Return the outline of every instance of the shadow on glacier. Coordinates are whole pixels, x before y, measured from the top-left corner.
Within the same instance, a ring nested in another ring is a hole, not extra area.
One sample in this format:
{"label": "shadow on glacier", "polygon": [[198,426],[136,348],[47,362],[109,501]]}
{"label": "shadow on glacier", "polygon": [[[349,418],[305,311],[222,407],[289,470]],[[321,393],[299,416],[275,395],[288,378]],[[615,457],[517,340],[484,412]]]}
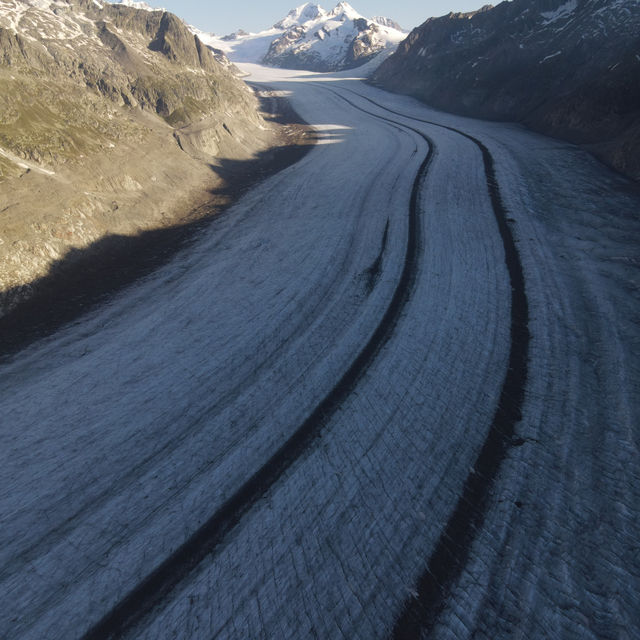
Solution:
{"label": "shadow on glacier", "polygon": [[[211,221],[230,208],[241,196],[259,183],[301,160],[317,142],[328,139],[338,142],[331,130],[316,133],[309,132],[301,143],[274,147],[257,154],[250,160],[218,159],[209,168],[222,179],[222,184],[211,191],[211,199],[199,208],[185,213],[184,222],[165,228],[143,231],[134,236],[108,235],[82,249],[72,248],[60,259],[52,264],[47,275],[21,286],[15,287],[0,293],[0,301],[4,307],[12,307],[0,320],[0,358],[14,354],[38,339],[46,337],[95,308],[117,293],[170,261],[181,251],[185,250],[200,237]],[[285,121],[280,114],[272,114],[266,120]]]}

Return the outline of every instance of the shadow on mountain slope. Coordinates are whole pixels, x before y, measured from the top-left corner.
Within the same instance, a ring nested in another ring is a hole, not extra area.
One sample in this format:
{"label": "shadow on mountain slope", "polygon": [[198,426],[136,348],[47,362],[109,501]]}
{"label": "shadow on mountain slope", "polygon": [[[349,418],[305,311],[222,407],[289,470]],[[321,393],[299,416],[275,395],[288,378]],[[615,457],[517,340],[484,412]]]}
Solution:
{"label": "shadow on mountain slope", "polygon": [[[313,134],[305,134],[294,144],[285,144],[263,151],[251,160],[216,159],[217,164],[210,167],[222,180],[221,186],[211,191],[211,199],[203,206],[186,214],[183,222],[171,227],[145,231],[135,236],[109,235],[83,249],[72,249],[60,260],[54,263],[46,276],[1,293],[6,299],[23,298],[21,302],[0,319],[0,357],[15,353],[37,339],[45,337],[94,308],[106,299],[167,262],[181,250],[188,247],[211,220],[225,211],[247,191],[260,182],[298,161],[307,154],[315,142]],[[276,112],[266,119],[287,119],[280,112]]]}

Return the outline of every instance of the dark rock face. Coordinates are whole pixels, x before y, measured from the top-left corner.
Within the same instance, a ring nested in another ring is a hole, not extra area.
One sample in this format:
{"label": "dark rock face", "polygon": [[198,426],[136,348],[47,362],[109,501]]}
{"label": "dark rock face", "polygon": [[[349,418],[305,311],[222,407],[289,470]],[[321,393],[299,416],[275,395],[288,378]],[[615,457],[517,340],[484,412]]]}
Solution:
{"label": "dark rock face", "polygon": [[253,92],[234,74],[234,68],[222,54],[215,55],[176,17],[164,11],[150,11],[88,0],[59,0],[55,2],[0,2],[0,190],[3,209],[0,248],[0,316],[31,294],[31,284],[71,250],[89,247],[107,235],[134,235],[138,230],[164,227],[181,220],[193,205],[209,198],[215,167],[227,159],[244,161],[273,143],[273,131],[261,117]]}
{"label": "dark rock face", "polygon": [[[369,28],[369,24],[367,20],[363,18],[358,18],[353,20],[353,22],[355,29],[359,32],[357,33],[361,33],[365,31]],[[374,27],[375,29],[375,25],[371,25]]]}
{"label": "dark rock face", "polygon": [[363,24],[357,25],[359,33],[349,44],[345,58],[344,68],[355,68],[364,64],[376,56],[383,48],[376,39],[376,35],[379,31],[377,24],[363,20]]}
{"label": "dark rock face", "polygon": [[465,115],[483,118],[518,121],[538,131],[584,145],[613,167],[636,179],[640,179],[640,4],[635,0],[515,0],[467,14],[454,14],[430,19],[413,31],[397,50],[374,74],[372,81],[387,89],[412,95],[438,108]]}
{"label": "dark rock face", "polygon": [[[376,37],[379,32],[378,25],[363,18],[351,20],[352,31],[344,44],[343,51],[339,56],[324,56],[319,52],[305,46],[308,39],[308,32],[303,26],[292,27],[281,36],[273,41],[263,61],[264,64],[293,69],[308,70],[319,72],[327,72],[355,68],[362,65],[382,51],[385,47],[384,42]],[[321,41],[332,37],[331,32],[324,27],[313,34],[315,38]]]}
{"label": "dark rock face", "polygon": [[164,12],[162,16],[158,30],[154,39],[149,45],[150,49],[164,54],[169,60],[195,68],[201,68],[211,72],[215,67],[214,58],[200,42],[197,36],[193,36],[175,15]]}

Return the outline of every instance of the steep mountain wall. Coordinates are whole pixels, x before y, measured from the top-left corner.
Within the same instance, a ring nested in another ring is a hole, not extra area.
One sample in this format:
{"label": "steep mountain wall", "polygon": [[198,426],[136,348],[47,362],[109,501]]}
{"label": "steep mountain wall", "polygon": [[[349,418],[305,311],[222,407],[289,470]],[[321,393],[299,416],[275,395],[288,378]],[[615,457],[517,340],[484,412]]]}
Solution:
{"label": "steep mountain wall", "polygon": [[86,247],[109,234],[135,234],[142,230],[172,225],[208,195],[216,180],[216,166],[227,161],[249,159],[274,142],[274,133],[258,113],[258,102],[251,90],[226,67],[172,14],[84,0],[0,0],[0,315],[29,293],[29,284],[72,250]]}
{"label": "steep mountain wall", "polygon": [[[92,99],[108,98],[104,108],[108,121],[113,120],[112,106],[140,107],[161,117],[175,129],[200,121],[206,116],[218,119],[219,133],[223,132],[223,120],[237,117],[249,127],[260,127],[256,101],[246,86],[231,75],[215,58],[212,52],[174,15],[161,11],[148,11],[106,3],[101,7],[91,0],[67,0],[67,2],[53,2],[45,9],[28,3],[0,2],[0,58],[3,70],[12,69],[5,83],[24,81],[41,88],[63,85],[66,91],[83,90]],[[8,128],[0,144],[5,143],[26,157],[31,152],[38,153],[38,140],[33,137],[31,150],[16,148],[10,139],[11,129],[17,134],[24,133],[20,125]],[[23,90],[14,91],[8,86],[2,97],[4,110],[14,110],[23,97]],[[53,110],[57,105],[49,99],[46,104]]]}
{"label": "steep mountain wall", "polygon": [[414,96],[435,107],[461,114],[484,118],[518,121],[538,131],[584,145],[611,166],[636,179],[640,179],[640,4],[635,0],[515,0],[467,14],[454,14],[430,19],[413,31],[397,50],[373,75],[372,82],[390,90]]}

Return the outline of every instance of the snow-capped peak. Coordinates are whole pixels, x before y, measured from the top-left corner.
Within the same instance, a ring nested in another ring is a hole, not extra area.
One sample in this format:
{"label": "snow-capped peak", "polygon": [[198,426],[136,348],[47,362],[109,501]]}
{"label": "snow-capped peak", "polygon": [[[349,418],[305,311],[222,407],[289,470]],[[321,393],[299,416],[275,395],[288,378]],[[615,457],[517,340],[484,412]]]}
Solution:
{"label": "snow-capped peak", "polygon": [[289,12],[285,18],[274,24],[274,28],[279,29],[287,29],[293,26],[299,26],[309,21],[314,20],[327,15],[327,12],[319,5],[308,2],[293,9]]}
{"label": "snow-capped peak", "polygon": [[332,17],[338,17],[342,15],[349,19],[355,20],[364,17],[356,11],[349,3],[345,2],[339,2],[334,9],[330,11],[328,15]]}
{"label": "snow-capped peak", "polygon": [[117,2],[113,2],[113,4],[119,4],[133,8],[148,11],[157,11],[163,9],[158,9],[151,6],[145,2],[133,0],[118,0]]}

